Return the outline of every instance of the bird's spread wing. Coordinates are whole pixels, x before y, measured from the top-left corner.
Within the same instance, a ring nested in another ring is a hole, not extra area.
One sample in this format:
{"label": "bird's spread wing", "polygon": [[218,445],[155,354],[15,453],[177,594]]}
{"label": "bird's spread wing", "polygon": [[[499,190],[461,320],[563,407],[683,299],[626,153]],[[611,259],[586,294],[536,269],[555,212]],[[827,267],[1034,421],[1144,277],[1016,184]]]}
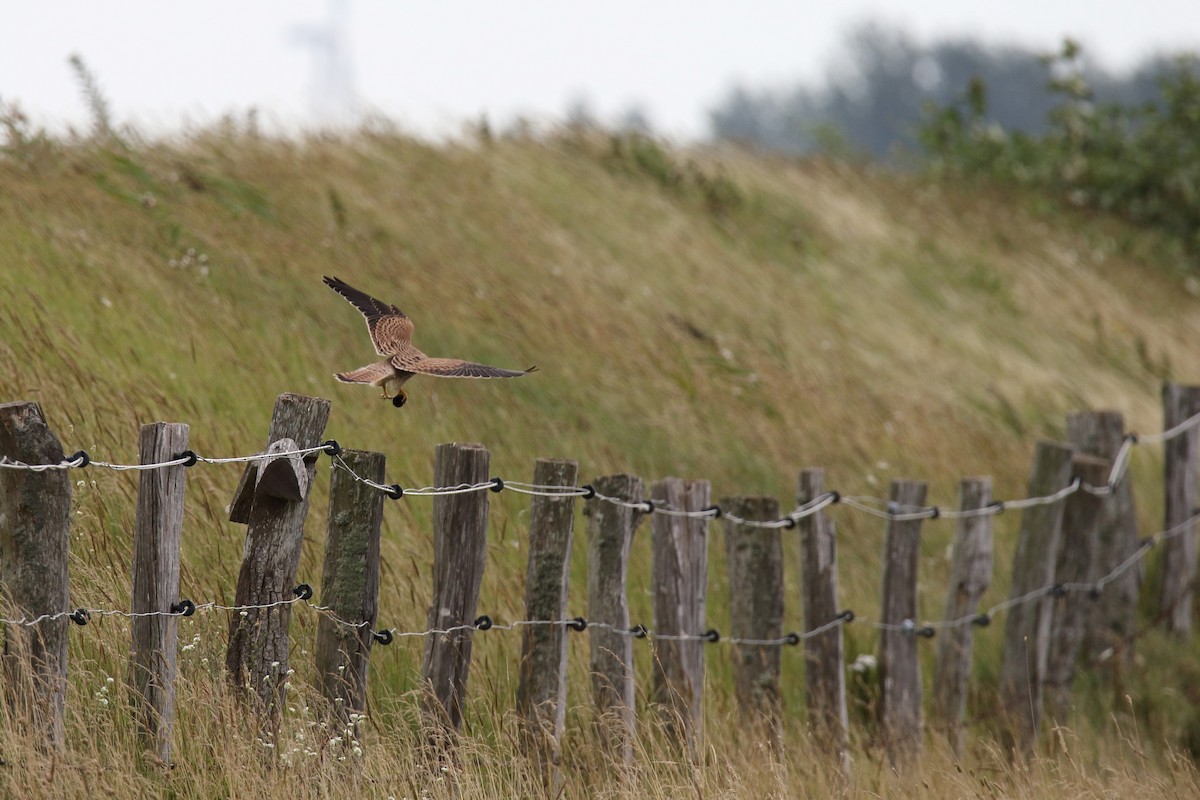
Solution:
{"label": "bird's spread wing", "polygon": [[396,306],[382,302],[350,286],[339,278],[324,276],[322,281],[352,304],[365,317],[369,332],[377,353],[384,356],[396,355],[411,343],[413,325],[410,319]]}
{"label": "bird's spread wing", "polygon": [[511,370],[458,359],[428,357],[415,350],[397,355],[390,360],[392,364],[397,370],[441,377],[468,378],[508,378],[519,377],[536,370],[536,366],[526,370]]}

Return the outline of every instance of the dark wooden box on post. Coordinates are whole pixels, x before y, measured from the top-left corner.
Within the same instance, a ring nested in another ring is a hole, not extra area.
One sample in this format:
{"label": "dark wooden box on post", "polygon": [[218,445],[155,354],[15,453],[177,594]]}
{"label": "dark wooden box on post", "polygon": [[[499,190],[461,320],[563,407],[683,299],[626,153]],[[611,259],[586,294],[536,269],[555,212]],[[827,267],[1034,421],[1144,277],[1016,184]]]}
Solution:
{"label": "dark wooden box on post", "polygon": [[[1189,636],[1193,628],[1192,620],[1197,564],[1196,514],[1200,504],[1200,493],[1197,486],[1198,460],[1200,456],[1200,428],[1194,426],[1164,443],[1164,456],[1165,530],[1171,534],[1165,541],[1161,558],[1162,575],[1159,607],[1170,632],[1178,636]],[[1167,383],[1163,387],[1164,430],[1169,430],[1200,413],[1200,386],[1187,386]]]}
{"label": "dark wooden box on post", "polygon": [[339,456],[348,469],[332,468],[326,540],[321,582],[320,603],[330,609],[332,616],[320,615],[318,624],[315,658],[321,692],[344,724],[350,713],[365,711],[369,659],[377,619],[380,571],[380,541],[385,495],[358,480],[353,475],[381,484],[385,478],[386,460],[382,453],[346,449]]}
{"label": "dark wooden box on post", "polygon": [[[433,502],[434,547],[433,596],[427,619],[429,629],[444,630],[474,623],[485,562],[488,513],[488,490],[436,496]],[[426,638],[422,670],[427,689],[423,709],[432,745],[438,748],[449,746],[462,725],[475,628],[469,627],[448,633],[431,635]],[[433,477],[437,486],[477,485],[488,482],[489,452],[480,444],[448,443],[437,446]]]}
{"label": "dark wooden box on post", "polygon": [[[1043,705],[1043,681],[1045,674],[1051,618],[1051,597],[1045,596],[1031,602],[1018,602],[1007,611],[1000,679],[1000,706],[1009,717],[1004,736],[1006,747],[1023,755],[1032,754],[1041,720]],[[1022,515],[1014,559],[1010,599],[1015,601],[1053,585],[1065,501],[1059,501],[1028,507]],[[1069,446],[1043,441],[1037,444],[1028,490],[1030,497],[1049,497],[1070,484],[1073,450]]]}
{"label": "dark wooden box on post", "polygon": [[[804,641],[807,708],[814,739],[837,757],[844,773],[849,769],[848,715],[845,688],[843,626],[836,626]],[[818,511],[800,519],[798,523],[802,580],[804,629],[812,631],[837,619],[843,613],[839,607],[836,534],[833,520]],[[797,503],[802,506],[815,502],[823,496],[823,469],[813,468],[800,471],[798,482]]]}
{"label": "dark wooden box on post", "polygon": [[[555,780],[549,780],[548,768],[559,765],[561,743],[565,730],[567,691],[566,673],[568,652],[565,627],[560,624],[526,626],[522,632],[522,645],[517,694],[517,712],[522,721],[521,745],[524,751],[537,757],[546,779],[545,785],[555,791],[560,787]],[[525,620],[561,621],[566,615],[574,521],[575,496],[565,494],[557,497],[534,496],[531,503],[529,553],[525,586]],[[578,463],[572,460],[538,459],[534,466],[533,485],[553,487],[573,487],[577,481]]]}
{"label": "dark wooden box on post", "polygon": [[[629,553],[634,532],[644,512],[628,505],[617,505],[598,498],[589,499],[584,509],[588,517],[588,620],[608,627],[593,627],[589,630],[590,660],[598,735],[619,766],[630,766],[633,759],[633,743],[636,730],[632,640],[628,632],[630,626],[626,590]],[[596,479],[592,484],[597,493],[635,506],[644,502],[644,485],[640,478],[625,473]]]}
{"label": "dark wooden box on post", "polygon": [[[180,559],[187,466],[180,465],[140,471],[132,571],[131,626],[132,647],[129,670],[129,682],[137,712],[139,732],[143,746],[164,763],[170,763],[175,712],[175,690],[180,584]],[[154,464],[174,460],[187,450],[189,430],[187,424],[158,422],[142,426],[140,433],[140,464]]]}
{"label": "dark wooden box on post", "polygon": [[[236,606],[277,605],[267,608],[251,608],[231,614],[226,667],[231,682],[237,690],[247,690],[260,700],[260,709],[277,721],[283,697],[283,684],[288,672],[288,647],[291,604],[283,601],[292,600],[309,500],[308,488],[315,474],[317,453],[304,457],[282,455],[274,459],[251,462],[246,468],[230,508],[230,520],[248,525],[235,599]],[[329,400],[287,393],[277,397],[268,435],[268,451],[279,453],[319,446],[330,412]]]}
{"label": "dark wooden box on post", "polygon": [[[893,519],[888,520],[885,542],[881,620],[886,627],[880,633],[879,673],[881,689],[879,703],[880,728],[890,761],[897,766],[908,765],[919,753],[922,746],[922,687],[918,655],[917,584],[920,553],[921,519]],[[924,507],[927,488],[925,482],[897,479],[892,481],[889,506],[898,514],[907,514]]]}
{"label": "dark wooden box on post", "polygon": [[[68,563],[71,517],[71,479],[66,469],[35,471],[0,468],[0,584],[3,588],[3,611],[19,616],[66,613],[69,601]],[[61,617],[32,626],[8,625],[4,628],[3,674],[5,699],[9,714],[21,725],[29,725],[30,738],[39,745],[61,750],[64,742],[64,703],[67,684],[67,617]],[[64,461],[63,448],[56,435],[49,429],[39,405],[31,402],[0,403],[0,455],[28,464],[58,464]]]}
{"label": "dark wooden box on post", "polygon": [[[663,636],[700,635],[706,628],[707,548],[708,519],[655,514],[651,516],[653,549],[652,582],[654,589],[654,631]],[[653,700],[658,704],[669,735],[686,755],[694,759],[699,755],[701,745],[704,672],[704,639],[655,638],[653,642],[654,662]],[[690,512],[700,512],[710,506],[710,481],[666,478],[650,485],[650,498],[655,503]]]}
{"label": "dark wooden box on post", "polygon": [[[1135,632],[1137,607],[1143,569],[1140,563],[1106,584],[1100,596],[1088,605],[1084,637],[1083,652],[1096,655],[1110,647],[1121,658],[1107,662],[1115,667],[1128,663],[1133,651],[1125,645],[1131,642]],[[1106,574],[1134,554],[1140,545],[1130,476],[1126,473],[1115,484],[1112,495],[1102,498],[1098,527],[1097,574]],[[1066,415],[1067,440],[1078,452],[1113,462],[1124,441],[1124,423],[1122,414],[1115,411],[1083,411]]]}
{"label": "dark wooden box on post", "polygon": [[[718,502],[726,514],[724,520],[730,602],[731,637],[738,639],[762,640],[782,638],[783,600],[783,562],[780,529],[745,526],[728,517],[760,522],[779,519],[779,503],[774,497],[729,497]],[[777,753],[782,747],[781,651],[778,645],[736,644],[733,655],[735,697],[747,720],[746,729],[762,739]]]}
{"label": "dark wooden box on post", "polygon": [[[962,624],[962,620],[977,613],[980,600],[991,583],[994,559],[993,540],[994,513],[979,513],[974,515],[960,517],[956,529],[949,585],[946,600],[944,622],[957,624],[946,627],[938,638],[933,681],[935,714],[956,754],[961,756],[964,745],[963,727],[973,660],[974,624]],[[959,507],[961,512],[984,512],[991,504],[991,479],[986,477],[964,479],[960,482]]]}

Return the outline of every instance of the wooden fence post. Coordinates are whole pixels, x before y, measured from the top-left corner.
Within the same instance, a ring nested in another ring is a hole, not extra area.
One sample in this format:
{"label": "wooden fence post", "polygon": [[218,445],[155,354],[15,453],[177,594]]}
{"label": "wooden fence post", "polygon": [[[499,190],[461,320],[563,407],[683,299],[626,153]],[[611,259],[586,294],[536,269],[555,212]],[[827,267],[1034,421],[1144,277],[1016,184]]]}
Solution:
{"label": "wooden fence post", "polygon": [[[336,620],[322,614],[318,619],[315,659],[321,692],[330,702],[334,712],[344,724],[350,712],[365,711],[369,659],[377,620],[380,571],[380,540],[385,494],[355,479],[352,474],[335,463],[331,475],[327,529],[320,597],[321,605],[328,607]],[[339,455],[349,469],[371,482],[382,483],[385,477],[386,459],[382,453],[346,449]]]}
{"label": "wooden fence post", "polygon": [[[67,470],[32,471],[0,468],[0,584],[3,588],[5,609],[18,615],[33,616],[66,612],[69,604],[68,563],[71,516],[71,479]],[[30,738],[38,744],[61,750],[64,740],[63,720],[68,657],[67,618],[61,617],[31,626],[7,625],[4,629],[3,673],[5,698],[10,715],[31,727]],[[0,403],[0,455],[29,464],[58,464],[64,460],[62,444],[48,427],[39,405],[31,402]]]}
{"label": "wooden fence post", "polygon": [[[1200,448],[1200,429],[1193,427],[1185,432],[1164,443],[1165,529],[1175,533],[1165,541],[1161,559],[1162,573],[1160,608],[1170,632],[1179,636],[1188,636],[1192,629],[1192,611],[1197,563],[1196,522],[1188,523],[1200,506],[1197,487],[1197,461]],[[1200,386],[1187,386],[1167,383],[1163,387],[1164,429],[1169,429],[1200,413]]]}
{"label": "wooden fence post", "polygon": [[[560,786],[558,775],[549,775],[549,769],[558,767],[561,757],[561,744],[565,729],[568,646],[565,626],[558,624],[525,627],[522,632],[522,648],[517,695],[517,712],[523,723],[521,744],[526,753],[535,754],[542,768],[546,786],[556,791]],[[534,496],[531,503],[529,553],[525,586],[525,620],[556,621],[566,619],[574,520],[575,496],[565,495],[558,497]],[[540,486],[569,487],[576,485],[579,465],[574,460],[539,459],[534,464],[533,483]]]}
{"label": "wooden fence post", "polygon": [[[959,517],[957,526],[944,621],[949,622],[961,620],[977,612],[980,599],[990,585],[993,569],[993,514]],[[964,746],[963,725],[972,664],[974,624],[960,624],[945,629],[939,637],[934,670],[934,709],[957,756],[961,754]],[[991,503],[991,479],[987,477],[963,479],[960,484],[960,510],[966,512],[986,509]]]}
{"label": "wooden fence post", "polygon": [[[180,554],[187,466],[179,465],[140,472],[134,541],[131,612],[155,616],[134,616],[131,623],[132,647],[128,678],[137,712],[139,734],[144,747],[165,763],[170,763],[175,709],[175,689],[180,579]],[[187,450],[189,430],[187,424],[159,422],[142,426],[140,434],[140,464],[150,464],[173,460]]]}
{"label": "wooden fence post", "polygon": [[[879,716],[884,744],[892,765],[901,766],[911,761],[922,749],[922,689],[917,647],[918,632],[917,582],[920,553],[921,520],[889,519],[885,540],[881,621],[886,627],[881,630],[879,666],[880,683]],[[920,481],[894,479],[891,484],[889,507],[898,509],[897,514],[924,507],[928,484]]]}
{"label": "wooden fence post", "polygon": [[[1053,719],[1060,723],[1067,723],[1076,660],[1084,638],[1084,627],[1089,609],[1094,601],[1081,592],[1062,590],[1051,597],[1052,618],[1044,683],[1046,694],[1045,702]],[[1058,549],[1054,579],[1056,585],[1091,583],[1098,577],[1095,567],[1099,525],[1102,521],[1104,498],[1085,491],[1078,491],[1066,499],[1063,516],[1061,542]],[[1111,468],[1111,462],[1078,453],[1072,463],[1073,472],[1088,486],[1105,487]]]}
{"label": "wooden fence post", "polygon": [[[230,507],[230,521],[247,523],[247,533],[235,596],[237,606],[265,605],[292,600],[309,498],[307,490],[315,473],[317,453],[306,457],[281,457],[249,463]],[[288,629],[291,613],[290,603],[264,608],[251,608],[231,614],[226,666],[231,684],[238,690],[247,689],[261,701],[261,709],[269,714],[274,729],[282,702],[283,686],[288,673]],[[287,393],[277,397],[268,435],[268,451],[273,444],[277,452],[318,446],[330,413],[329,400]],[[276,479],[280,473],[291,474],[289,479]]]}
{"label": "wooden fence post", "polygon": [[[848,716],[845,689],[844,639],[842,625],[804,640],[806,693],[808,713],[814,736],[819,743],[837,755],[844,774],[849,768]],[[811,631],[836,619],[843,611],[839,608],[835,526],[833,521],[819,511],[799,520],[804,630]],[[813,468],[799,472],[797,499],[799,506],[810,503],[823,496],[823,469]]]}
{"label": "wooden fence post", "polygon": [[[1022,516],[1013,568],[1010,599],[1015,604],[1008,608],[1000,677],[1000,706],[1009,716],[1004,734],[1006,748],[1027,755],[1032,753],[1041,719],[1043,703],[1043,681],[1045,673],[1051,617],[1051,597],[1043,596],[1031,601],[1021,601],[1025,596],[1053,585],[1061,525],[1065,503],[1060,500],[1027,508]],[[1028,490],[1030,497],[1050,496],[1070,484],[1073,452],[1069,446],[1042,441],[1037,444]]]}
{"label": "wooden fence post", "polygon": [[[1112,647],[1120,657],[1113,665],[1126,664],[1133,651],[1124,645],[1131,641],[1136,627],[1136,613],[1143,567],[1139,564],[1106,584],[1102,593],[1089,607],[1084,649],[1093,655]],[[1139,546],[1137,524],[1130,478],[1127,473],[1116,484],[1113,495],[1104,499],[1098,533],[1098,548],[1097,575],[1104,575],[1135,553]],[[1117,411],[1083,411],[1067,415],[1067,438],[1077,451],[1113,462],[1124,439],[1123,416]]]}
{"label": "wooden fence post", "polygon": [[[460,626],[474,626],[486,557],[486,544],[489,502],[487,490],[436,496],[433,503],[434,548],[433,595],[427,620],[429,629],[445,630]],[[423,706],[434,744],[443,747],[450,744],[462,726],[475,628],[467,627],[445,634],[431,635],[426,638],[422,671],[428,690]],[[489,451],[480,444],[448,443],[436,447],[434,477],[436,486],[476,485],[489,480]]]}
{"label": "wooden fence post", "polygon": [[[588,620],[596,625],[590,628],[590,664],[597,718],[597,729],[604,748],[615,754],[615,761],[622,766],[631,766],[636,725],[634,698],[633,655],[626,591],[627,567],[632,536],[644,513],[634,508],[617,505],[597,497],[589,500],[585,509],[588,515]],[[621,474],[596,479],[592,485],[598,494],[632,504],[644,502],[644,487],[641,479],[631,475]]]}
{"label": "wooden fence post", "polygon": [[[707,519],[654,514],[651,518],[653,542],[652,582],[654,589],[654,631],[665,636],[698,635],[705,630],[707,582]],[[699,754],[703,728],[702,721],[705,641],[655,638],[653,642],[654,658],[654,701],[660,705],[668,733],[683,752],[694,758]],[[706,480],[685,481],[679,478],[666,478],[650,485],[650,497],[656,503],[687,511],[702,511],[710,506],[710,483]]]}
{"label": "wooden fence post", "polygon": [[[780,529],[750,527],[738,523],[728,517],[724,518],[730,603],[731,638],[753,640],[782,638],[783,598],[783,562]],[[776,753],[782,749],[781,651],[779,646],[736,644],[733,653],[735,697],[747,721],[747,730],[764,737]],[[779,503],[774,497],[734,497],[721,499],[720,504],[726,514],[750,521],[771,521],[779,518]]]}

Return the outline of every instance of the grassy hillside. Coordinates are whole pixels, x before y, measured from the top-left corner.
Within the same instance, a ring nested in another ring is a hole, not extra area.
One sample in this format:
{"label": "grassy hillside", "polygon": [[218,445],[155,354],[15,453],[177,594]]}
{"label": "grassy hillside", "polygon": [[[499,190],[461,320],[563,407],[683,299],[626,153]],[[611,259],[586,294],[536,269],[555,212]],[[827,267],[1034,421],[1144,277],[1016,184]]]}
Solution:
{"label": "grassy hillside", "polygon": [[[346,136],[279,142],[224,128],[167,144],[14,139],[0,158],[0,400],[37,399],[67,448],[112,461],[136,461],[138,425],[155,420],[189,422],[193,449],[206,456],[242,455],[261,448],[274,396],[289,390],[333,399],[328,436],[388,455],[389,482],[430,484],[435,444],[477,440],[491,449],[493,474],[526,481],[537,456],[575,457],[585,479],[616,471],[711,478],[714,495],[776,494],[789,506],[798,468],[825,466],[827,485],[844,493],[885,495],[891,476],[930,480],[930,501],[953,506],[960,476],[992,474],[997,498],[1022,496],[1035,440],[1062,437],[1064,413],[1081,408],[1118,408],[1134,430],[1159,430],[1161,380],[1195,381],[1200,308],[1196,285],[1171,260],[1172,246],[1111,221],[1045,207],[1034,197],[898,176],[838,163],[784,161],[727,150],[673,151],[647,141],[571,132],[545,139],[487,137],[432,147],[382,128]],[[181,657],[180,764],[168,774],[140,764],[121,702],[98,703],[105,691],[119,697],[127,624],[108,618],[72,635],[70,754],[54,764],[6,736],[0,784],[23,796],[105,790],[190,797],[259,796],[266,786],[286,786],[298,796],[337,796],[346,769],[332,758],[244,771],[258,746],[251,726],[231,714],[220,677],[223,619],[186,620]],[[892,777],[864,734],[855,755],[860,789],[938,797],[1045,789],[1060,794],[1197,791],[1196,772],[1178,752],[1192,718],[1186,695],[1195,656],[1148,633],[1139,645],[1153,667],[1126,678],[1116,708],[1102,681],[1082,687],[1080,720],[1030,769],[1009,768],[985,731],[961,768],[935,744],[919,776]],[[421,651],[415,641],[375,651],[374,704],[357,791],[370,796],[511,796],[527,793],[530,776],[508,763],[518,638],[501,634],[477,639],[470,743],[459,774],[441,782],[412,779],[411,714]],[[725,651],[709,655],[712,765],[698,771],[667,762],[650,742],[632,789],[589,770],[584,639],[572,650],[572,796],[744,796],[825,794],[832,780],[803,744],[800,721],[788,723],[795,749],[775,766],[722,723],[732,716]],[[319,280],[334,274],[408,312],[422,350],[541,371],[514,382],[411,381],[403,410],[330,376],[373,359],[361,317]],[[72,560],[74,604],[127,608],[135,478],[94,470],[79,474]],[[198,600],[231,600],[244,532],[224,515],[239,475],[235,466],[191,470],[184,542],[184,593]],[[385,510],[381,623],[413,631],[424,626],[432,553],[429,500],[408,497]],[[504,493],[494,497],[481,608],[501,620],[521,617],[527,502]],[[877,617],[882,524],[867,516],[837,510],[844,605]],[[953,524],[934,521],[923,533],[922,614],[940,616]],[[1144,531],[1161,528],[1160,452],[1142,447],[1132,465]],[[322,464],[299,574],[318,582],[327,485]],[[650,620],[648,536],[638,533],[629,588],[634,619]],[[997,578],[984,603],[1006,597],[1017,514],[997,518]],[[981,719],[995,679],[1002,628],[993,625],[978,638]],[[713,625],[728,628],[721,539],[716,535],[709,598]],[[800,654],[785,651],[788,709],[803,712]],[[314,625],[300,613],[294,666],[304,678]],[[795,570],[791,570],[785,629],[802,628]],[[849,626],[848,654],[873,650],[872,630]],[[583,612],[582,535],[576,548],[572,606]],[[648,675],[648,648],[638,647],[639,672]]]}

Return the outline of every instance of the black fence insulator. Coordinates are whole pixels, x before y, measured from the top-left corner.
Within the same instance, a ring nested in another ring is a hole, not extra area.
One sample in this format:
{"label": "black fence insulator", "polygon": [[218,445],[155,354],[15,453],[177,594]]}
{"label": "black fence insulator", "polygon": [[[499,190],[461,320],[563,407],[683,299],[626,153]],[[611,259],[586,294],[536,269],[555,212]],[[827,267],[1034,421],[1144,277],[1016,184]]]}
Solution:
{"label": "black fence insulator", "polygon": [[785,643],[789,645],[798,645],[802,638],[799,633],[794,632],[790,632],[785,638]]}
{"label": "black fence insulator", "polygon": [[847,609],[842,612],[839,616],[840,619],[847,623],[854,621],[855,617],[855,611]]}
{"label": "black fence insulator", "polygon": [[629,628],[629,633],[635,638],[642,639],[646,638],[648,634],[648,630],[645,625],[640,623]]}
{"label": "black fence insulator", "polygon": [[79,468],[87,467],[91,462],[89,454],[83,450],[78,450],[66,459],[69,462],[73,462],[77,460],[80,460]]}
{"label": "black fence insulator", "polygon": [[1103,590],[1101,585],[1097,584],[1092,586],[1088,589],[1087,595],[1090,600],[1098,600],[1102,595]]}
{"label": "black fence insulator", "polygon": [[1139,541],[1139,549],[1148,550],[1153,548],[1157,542],[1156,538],[1152,536],[1144,537]]}
{"label": "black fence insulator", "polygon": [[797,526],[797,521],[794,517],[790,517],[783,518],[783,528],[788,530],[793,529]]}
{"label": "black fence insulator", "polygon": [[490,616],[486,615],[481,615],[474,620],[474,627],[478,630],[485,631],[489,629],[493,626],[493,622]]}
{"label": "black fence insulator", "polygon": [[714,628],[709,628],[704,634],[705,639],[710,643],[714,643],[720,641],[720,634],[718,630]]}
{"label": "black fence insulator", "polygon": [[702,510],[706,513],[711,513],[711,519],[718,519],[722,517],[723,512],[719,505],[713,504]]}
{"label": "black fence insulator", "polygon": [[831,504],[835,504],[839,503],[841,499],[841,494],[837,491],[830,491],[829,494]]}
{"label": "black fence insulator", "polygon": [[653,500],[644,500],[643,503],[643,509],[644,513],[649,514],[653,513],[656,508],[655,504]]}
{"label": "black fence insulator", "polygon": [[341,455],[342,449],[339,443],[335,439],[330,439],[323,442],[322,445],[324,452],[328,454],[331,458]]}
{"label": "black fence insulator", "polygon": [[403,498],[404,491],[402,487],[398,484],[392,484],[387,489],[385,493],[392,499],[397,500]]}
{"label": "black fence insulator", "polygon": [[936,506],[929,507],[929,519],[936,519],[940,517],[941,513],[940,508]]}
{"label": "black fence insulator", "polygon": [[1051,597],[1060,598],[1067,594],[1067,588],[1064,584],[1060,583],[1051,587],[1050,592]]}
{"label": "black fence insulator", "polygon": [[372,637],[375,641],[384,646],[389,645],[394,641],[394,635],[390,629],[385,629],[383,630],[372,632]]}
{"label": "black fence insulator", "polygon": [[188,459],[180,465],[186,468],[187,467],[193,467],[198,461],[198,455],[193,451],[189,449],[183,451],[176,455],[174,460],[182,458]]}
{"label": "black fence insulator", "polygon": [[583,617],[577,617],[566,623],[566,627],[576,631],[584,631],[588,626],[587,620]]}
{"label": "black fence insulator", "polygon": [[313,588],[308,584],[302,583],[293,588],[293,595],[302,600],[309,600],[313,595]]}
{"label": "black fence insulator", "polygon": [[580,487],[585,493],[581,496],[585,499],[591,499],[596,496],[596,492],[593,486],[589,484],[586,484]]}
{"label": "black fence insulator", "polygon": [[1138,444],[1139,440],[1138,433],[1130,431],[1124,438],[1132,444]]}
{"label": "black fence insulator", "polygon": [[80,626],[86,625],[90,620],[90,613],[84,608],[78,608],[69,615],[69,619],[74,623]]}
{"label": "black fence insulator", "polygon": [[971,620],[972,624],[978,627],[988,627],[991,623],[991,618],[989,614],[985,613],[980,613]]}
{"label": "black fence insulator", "polygon": [[936,630],[930,626],[922,626],[915,631],[916,635],[923,638],[934,638],[936,635]]}
{"label": "black fence insulator", "polygon": [[492,477],[491,482],[490,491],[498,493],[504,490],[505,485],[503,480],[499,477]]}
{"label": "black fence insulator", "polygon": [[170,608],[171,613],[180,615],[186,617],[192,616],[196,612],[196,607],[193,601],[185,598],[176,603],[172,604]]}
{"label": "black fence insulator", "polygon": [[995,510],[996,515],[1004,512],[1006,507],[1004,501],[998,500],[989,504],[986,508]]}

